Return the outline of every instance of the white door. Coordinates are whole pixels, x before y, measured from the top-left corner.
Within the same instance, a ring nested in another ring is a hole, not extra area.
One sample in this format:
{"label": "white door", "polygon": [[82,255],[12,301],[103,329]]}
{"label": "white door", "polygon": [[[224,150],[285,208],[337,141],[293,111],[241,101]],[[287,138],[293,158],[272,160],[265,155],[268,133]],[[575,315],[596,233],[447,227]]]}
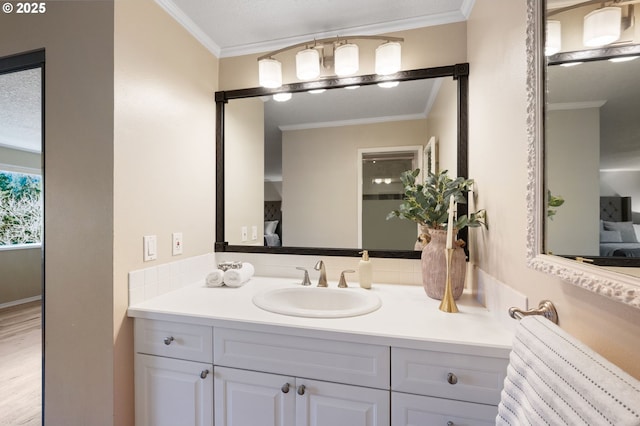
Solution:
{"label": "white door", "polygon": [[409,426],[442,425],[452,424],[458,426],[491,426],[495,424],[495,419],[498,411],[496,406],[429,397],[395,392],[391,392],[392,406],[392,426]]}
{"label": "white door", "polygon": [[214,372],[215,412],[215,426],[294,426],[295,400],[295,378],[271,374],[216,366]]}
{"label": "white door", "polygon": [[296,383],[296,426],[388,426],[390,422],[390,410],[389,391],[303,379],[298,379]]}
{"label": "white door", "polygon": [[213,426],[213,380],[212,376],[213,366],[209,364],[140,354],[135,354],[135,374],[136,386],[135,390],[136,426]]}

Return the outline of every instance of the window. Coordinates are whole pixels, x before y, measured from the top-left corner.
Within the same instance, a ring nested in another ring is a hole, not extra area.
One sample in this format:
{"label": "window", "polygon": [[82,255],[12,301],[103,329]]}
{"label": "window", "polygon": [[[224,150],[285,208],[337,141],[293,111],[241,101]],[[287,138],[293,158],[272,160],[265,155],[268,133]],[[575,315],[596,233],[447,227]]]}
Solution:
{"label": "window", "polygon": [[42,189],[42,179],[40,175],[7,171],[0,170],[0,247],[28,244],[38,244],[42,242],[42,220],[43,216]]}

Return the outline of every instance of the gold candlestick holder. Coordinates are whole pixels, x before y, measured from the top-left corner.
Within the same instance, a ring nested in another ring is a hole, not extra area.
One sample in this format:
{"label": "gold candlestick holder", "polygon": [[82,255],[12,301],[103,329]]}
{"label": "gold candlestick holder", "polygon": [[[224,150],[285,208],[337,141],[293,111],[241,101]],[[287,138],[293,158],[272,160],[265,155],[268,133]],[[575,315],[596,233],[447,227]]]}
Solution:
{"label": "gold candlestick holder", "polygon": [[453,297],[452,289],[451,276],[451,264],[453,255],[455,248],[446,248],[445,250],[447,267],[446,272],[446,279],[445,292],[442,299],[439,309],[444,312],[453,313],[459,312],[457,306]]}

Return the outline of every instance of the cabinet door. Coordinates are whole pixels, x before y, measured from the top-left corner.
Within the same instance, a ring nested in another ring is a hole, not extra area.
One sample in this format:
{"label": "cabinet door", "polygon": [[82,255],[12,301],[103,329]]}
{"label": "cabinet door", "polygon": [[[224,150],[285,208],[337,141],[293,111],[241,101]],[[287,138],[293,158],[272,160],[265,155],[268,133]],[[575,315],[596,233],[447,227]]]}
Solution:
{"label": "cabinet door", "polygon": [[213,368],[211,364],[180,360],[141,354],[135,354],[135,414],[137,426],[213,426]]}
{"label": "cabinet door", "polygon": [[497,406],[473,403],[394,392],[391,392],[392,419],[391,426],[413,426],[436,425],[475,426],[494,426],[497,413]]}
{"label": "cabinet door", "polygon": [[215,426],[294,426],[295,400],[295,379],[291,377],[216,366],[214,371],[215,415]]}
{"label": "cabinet door", "polygon": [[296,426],[386,426],[390,424],[390,411],[389,392],[382,390],[303,379],[298,379],[296,383]]}

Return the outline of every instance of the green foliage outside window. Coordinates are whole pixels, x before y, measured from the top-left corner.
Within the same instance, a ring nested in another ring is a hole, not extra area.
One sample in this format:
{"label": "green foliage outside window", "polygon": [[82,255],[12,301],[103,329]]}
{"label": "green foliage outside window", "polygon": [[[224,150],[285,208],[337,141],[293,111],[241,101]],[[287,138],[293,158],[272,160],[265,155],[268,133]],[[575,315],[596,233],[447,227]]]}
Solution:
{"label": "green foliage outside window", "polygon": [[29,174],[0,171],[0,246],[22,244],[41,243],[42,239],[42,180],[40,176]]}

